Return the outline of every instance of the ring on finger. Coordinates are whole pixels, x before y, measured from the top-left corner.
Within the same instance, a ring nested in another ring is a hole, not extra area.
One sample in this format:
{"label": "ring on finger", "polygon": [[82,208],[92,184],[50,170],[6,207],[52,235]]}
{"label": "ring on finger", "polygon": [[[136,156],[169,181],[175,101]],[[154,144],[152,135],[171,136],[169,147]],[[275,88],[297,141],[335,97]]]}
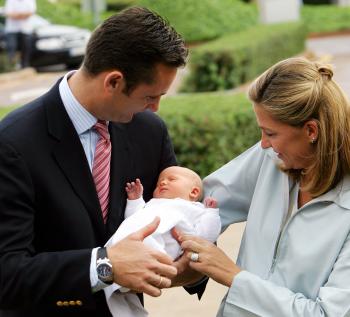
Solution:
{"label": "ring on finger", "polygon": [[199,260],[199,254],[195,252],[192,252],[190,258],[191,261],[194,262],[198,262]]}
{"label": "ring on finger", "polygon": [[159,281],[156,286],[157,287],[159,287],[157,288],[161,287],[161,285],[163,281],[163,277],[160,275],[159,274],[160,279],[159,277]]}

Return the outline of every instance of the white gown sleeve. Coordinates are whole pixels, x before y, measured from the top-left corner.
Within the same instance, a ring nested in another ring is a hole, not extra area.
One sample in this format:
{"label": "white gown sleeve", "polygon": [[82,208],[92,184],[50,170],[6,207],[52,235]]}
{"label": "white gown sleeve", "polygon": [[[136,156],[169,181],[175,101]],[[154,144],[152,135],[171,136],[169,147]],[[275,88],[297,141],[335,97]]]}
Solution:
{"label": "white gown sleeve", "polygon": [[125,212],[125,218],[127,218],[131,216],[133,214],[138,210],[144,207],[145,206],[145,202],[143,198],[141,196],[139,199],[131,200],[127,199],[126,207]]}
{"label": "white gown sleeve", "polygon": [[215,208],[205,208],[205,213],[201,216],[199,220],[195,225],[195,235],[197,235],[209,241],[214,242],[216,241],[220,233],[221,229],[221,223],[219,213],[219,209]]}

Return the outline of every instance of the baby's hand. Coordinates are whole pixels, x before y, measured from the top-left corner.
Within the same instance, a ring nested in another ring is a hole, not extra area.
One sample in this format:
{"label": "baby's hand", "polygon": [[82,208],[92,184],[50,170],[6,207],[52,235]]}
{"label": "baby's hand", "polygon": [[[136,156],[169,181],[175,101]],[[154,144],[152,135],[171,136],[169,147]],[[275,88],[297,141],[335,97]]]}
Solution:
{"label": "baby's hand", "polygon": [[136,178],[135,182],[127,183],[125,188],[129,200],[133,200],[137,199],[141,197],[143,193],[143,186],[141,183],[140,179]]}
{"label": "baby's hand", "polygon": [[216,199],[212,197],[207,197],[204,199],[204,203],[205,207],[210,208],[217,208],[217,206],[218,204]]}

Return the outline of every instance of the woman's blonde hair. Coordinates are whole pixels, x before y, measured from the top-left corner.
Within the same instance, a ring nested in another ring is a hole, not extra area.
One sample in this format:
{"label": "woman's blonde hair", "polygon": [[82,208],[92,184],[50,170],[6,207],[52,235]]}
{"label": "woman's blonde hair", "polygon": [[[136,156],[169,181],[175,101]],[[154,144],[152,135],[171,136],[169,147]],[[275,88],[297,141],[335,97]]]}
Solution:
{"label": "woman's blonde hair", "polygon": [[249,89],[249,97],[253,103],[264,108],[273,118],[281,122],[297,127],[302,127],[307,121],[312,120],[316,121],[318,125],[318,138],[314,144],[315,150],[315,158],[311,166],[305,170],[284,170],[294,178],[300,179],[302,172],[313,176],[307,178],[307,182],[304,187],[314,198],[335,187],[350,170],[350,116],[349,103],[345,94],[333,79],[333,71],[329,65],[309,61],[303,58],[290,58],[275,64],[256,79]]}

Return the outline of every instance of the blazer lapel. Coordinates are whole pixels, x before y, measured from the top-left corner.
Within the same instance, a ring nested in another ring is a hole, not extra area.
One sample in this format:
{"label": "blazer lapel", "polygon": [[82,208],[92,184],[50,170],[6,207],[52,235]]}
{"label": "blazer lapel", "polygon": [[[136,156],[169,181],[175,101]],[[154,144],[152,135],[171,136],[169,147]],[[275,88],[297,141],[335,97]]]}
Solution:
{"label": "blazer lapel", "polygon": [[53,96],[47,106],[48,131],[57,143],[53,151],[53,155],[56,161],[77,195],[81,199],[89,214],[98,240],[101,244],[105,242],[105,228],[102,217],[102,213],[90,169],[82,145],[74,127],[65,109],[58,92],[58,83],[50,92]]}
{"label": "blazer lapel", "polygon": [[124,212],[126,204],[126,193],[125,189],[126,181],[126,175],[129,175],[129,171],[131,166],[130,145],[128,142],[128,137],[125,125],[122,124],[110,123],[109,128],[111,138],[112,146],[111,172],[110,177],[110,205],[107,223],[107,232],[108,236],[112,235],[124,219]]}

